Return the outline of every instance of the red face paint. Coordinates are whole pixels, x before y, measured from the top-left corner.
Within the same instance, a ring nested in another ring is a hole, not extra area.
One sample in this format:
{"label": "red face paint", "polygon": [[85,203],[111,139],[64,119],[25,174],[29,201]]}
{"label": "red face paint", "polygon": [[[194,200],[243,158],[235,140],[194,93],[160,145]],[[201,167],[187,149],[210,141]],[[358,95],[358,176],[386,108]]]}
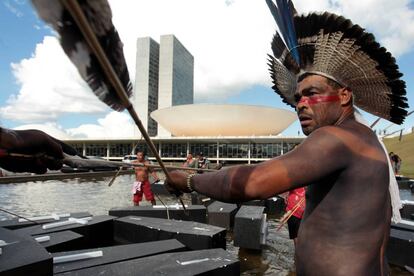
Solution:
{"label": "red face paint", "polygon": [[305,96],[302,96],[298,103],[306,103],[310,105],[321,103],[334,102],[341,100],[339,99],[341,98],[337,95],[331,95],[327,96],[319,95],[314,95],[309,97]]}

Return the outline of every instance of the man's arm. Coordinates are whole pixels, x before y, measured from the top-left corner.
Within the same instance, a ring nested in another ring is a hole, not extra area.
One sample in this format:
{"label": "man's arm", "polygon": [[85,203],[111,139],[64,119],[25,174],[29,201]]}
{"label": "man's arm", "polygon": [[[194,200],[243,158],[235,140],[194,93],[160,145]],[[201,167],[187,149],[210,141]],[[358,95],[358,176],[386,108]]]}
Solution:
{"label": "man's arm", "polygon": [[[159,178],[155,171],[152,167],[147,167],[149,174],[150,172],[152,176],[155,180],[156,181],[160,180],[159,179]],[[149,165],[152,163],[149,161],[145,161],[146,166],[147,165]]]}
{"label": "man's arm", "polygon": [[[198,192],[219,200],[228,202],[239,201],[244,201],[254,199],[264,199],[284,192],[288,190],[318,182],[325,177],[346,167],[350,159],[350,153],[345,144],[342,136],[344,131],[334,127],[325,127],[315,131],[298,147],[294,150],[280,157],[255,165],[245,165],[232,167],[211,173],[205,173],[201,175],[196,175],[191,178],[192,187]],[[190,192],[187,188],[187,174],[175,171],[171,173],[171,186],[176,189],[186,192]]]}
{"label": "man's arm", "polygon": [[[62,166],[63,152],[62,147],[72,155],[76,150],[69,146],[39,130],[13,130],[2,128],[0,128],[0,148],[2,151],[0,158],[0,167],[10,171],[19,172],[26,172],[45,173],[48,168],[55,170],[60,169]],[[26,155],[33,157],[14,157],[9,154],[14,153]]]}

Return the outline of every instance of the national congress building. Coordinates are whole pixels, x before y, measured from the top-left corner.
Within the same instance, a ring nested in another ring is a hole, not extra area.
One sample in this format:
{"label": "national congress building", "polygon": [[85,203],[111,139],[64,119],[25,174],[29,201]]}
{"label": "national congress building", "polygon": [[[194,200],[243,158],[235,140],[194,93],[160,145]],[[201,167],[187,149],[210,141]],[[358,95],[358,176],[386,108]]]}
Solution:
{"label": "national congress building", "polygon": [[[136,67],[135,88],[132,101],[144,126],[151,137],[163,160],[174,162],[180,162],[185,159],[187,153],[202,153],[213,162],[242,163],[251,163],[263,161],[286,153],[303,140],[303,137],[283,137],[278,135],[297,118],[293,112],[281,109],[254,106],[194,104],[194,58],[191,54],[174,35],[162,35],[159,43],[149,37],[137,38]],[[74,139],[65,141],[87,156],[100,156],[114,161],[132,153],[136,149],[141,149],[148,153],[149,157],[153,157],[148,149],[137,128],[134,132],[134,138],[106,139]]]}

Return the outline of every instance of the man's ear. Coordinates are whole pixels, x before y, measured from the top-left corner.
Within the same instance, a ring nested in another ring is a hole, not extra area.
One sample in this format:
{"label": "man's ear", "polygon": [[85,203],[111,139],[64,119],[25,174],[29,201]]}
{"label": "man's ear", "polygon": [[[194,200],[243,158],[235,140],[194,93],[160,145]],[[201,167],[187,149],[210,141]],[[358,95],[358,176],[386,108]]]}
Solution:
{"label": "man's ear", "polygon": [[344,88],[340,88],[338,92],[338,94],[340,98],[340,102],[342,106],[346,106],[351,104],[352,102],[352,96],[353,94],[351,89],[346,87]]}

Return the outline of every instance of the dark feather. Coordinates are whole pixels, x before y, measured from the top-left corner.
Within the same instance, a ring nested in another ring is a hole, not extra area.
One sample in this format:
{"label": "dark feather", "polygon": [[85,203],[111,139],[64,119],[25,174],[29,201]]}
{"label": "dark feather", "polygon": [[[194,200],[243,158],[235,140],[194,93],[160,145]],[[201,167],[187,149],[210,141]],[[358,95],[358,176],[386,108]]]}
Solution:
{"label": "dark feather", "polygon": [[[62,5],[60,1],[38,0],[31,0],[40,17],[54,28],[59,34],[62,47],[72,62],[77,68],[81,76],[88,84],[99,99],[115,110],[121,111],[125,108],[111,83],[105,74],[95,55],[88,45],[81,31],[67,9]],[[132,87],[123,52],[123,45],[115,28],[112,22],[112,14],[107,0],[93,0],[95,1],[77,0],[84,14],[121,83],[129,98],[132,93]]]}
{"label": "dark feather", "polygon": [[300,61],[299,54],[297,48],[297,42],[294,24],[293,21],[293,17],[296,12],[293,5],[292,1],[282,0],[276,0],[277,7],[272,0],[265,0],[278,26],[280,33],[292,56],[295,60],[298,65]]}

